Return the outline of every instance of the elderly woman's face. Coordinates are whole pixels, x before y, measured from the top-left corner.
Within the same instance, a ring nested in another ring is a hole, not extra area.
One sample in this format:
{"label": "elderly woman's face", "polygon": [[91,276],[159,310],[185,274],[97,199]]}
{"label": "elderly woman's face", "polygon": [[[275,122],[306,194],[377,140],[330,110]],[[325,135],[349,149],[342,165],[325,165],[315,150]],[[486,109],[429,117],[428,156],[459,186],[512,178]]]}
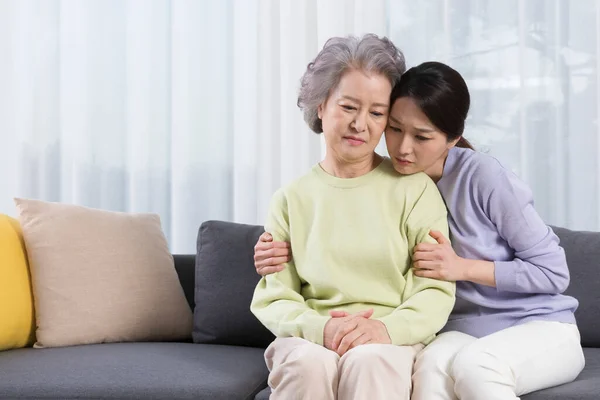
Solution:
{"label": "elderly woman's face", "polygon": [[332,151],[338,160],[350,163],[360,161],[372,156],[386,126],[388,114],[389,102],[392,86],[388,79],[383,75],[357,70],[350,70],[343,75],[338,85],[330,94],[324,103],[319,106],[318,115],[322,121],[323,131],[327,145],[328,151]]}

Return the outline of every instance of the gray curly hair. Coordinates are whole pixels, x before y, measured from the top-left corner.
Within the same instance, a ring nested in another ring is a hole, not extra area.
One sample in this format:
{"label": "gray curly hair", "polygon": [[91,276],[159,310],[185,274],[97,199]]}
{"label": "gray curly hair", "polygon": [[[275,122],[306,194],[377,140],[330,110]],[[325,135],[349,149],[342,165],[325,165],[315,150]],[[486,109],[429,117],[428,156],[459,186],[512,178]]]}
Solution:
{"label": "gray curly hair", "polygon": [[369,72],[373,72],[387,76],[393,88],[406,69],[404,55],[386,36],[381,38],[374,34],[367,34],[359,38],[354,36],[330,38],[313,61],[309,63],[301,81],[297,105],[303,111],[304,119],[312,131],[319,133],[323,133],[322,122],[317,113],[318,107],[326,100],[330,93],[338,84],[343,74],[350,69],[359,69]]}

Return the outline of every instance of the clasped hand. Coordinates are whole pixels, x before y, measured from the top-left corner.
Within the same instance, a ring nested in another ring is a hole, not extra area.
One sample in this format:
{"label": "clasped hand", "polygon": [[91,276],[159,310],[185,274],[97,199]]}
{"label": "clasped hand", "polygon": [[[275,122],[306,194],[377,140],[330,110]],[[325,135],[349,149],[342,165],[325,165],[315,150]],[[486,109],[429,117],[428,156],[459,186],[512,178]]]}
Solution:
{"label": "clasped hand", "polygon": [[392,344],[385,325],[381,321],[370,319],[373,313],[371,309],[354,314],[350,314],[343,311],[330,311],[332,317],[325,326],[324,333],[324,346],[341,356],[353,348],[361,345],[378,343],[381,344]]}

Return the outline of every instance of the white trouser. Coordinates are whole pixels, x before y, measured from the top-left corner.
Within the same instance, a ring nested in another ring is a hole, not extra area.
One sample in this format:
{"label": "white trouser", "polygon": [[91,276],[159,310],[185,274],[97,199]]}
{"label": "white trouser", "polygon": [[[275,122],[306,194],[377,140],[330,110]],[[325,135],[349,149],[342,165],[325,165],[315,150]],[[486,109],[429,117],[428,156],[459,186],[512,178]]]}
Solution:
{"label": "white trouser", "polygon": [[324,347],[300,338],[278,338],[266,349],[265,358],[270,374],[267,382],[273,391],[269,399],[296,400],[355,400],[386,399],[409,400],[411,388],[411,378],[415,355],[424,347],[420,344],[412,346],[397,346],[386,344],[365,344],[350,350],[341,357],[336,353]]}
{"label": "white trouser", "polygon": [[545,321],[533,321],[497,332],[479,339],[460,332],[448,332],[441,334],[421,352],[417,356],[414,367],[412,400],[502,400],[515,399],[524,394],[573,381],[583,369],[585,362],[580,340],[579,332],[576,325]]}

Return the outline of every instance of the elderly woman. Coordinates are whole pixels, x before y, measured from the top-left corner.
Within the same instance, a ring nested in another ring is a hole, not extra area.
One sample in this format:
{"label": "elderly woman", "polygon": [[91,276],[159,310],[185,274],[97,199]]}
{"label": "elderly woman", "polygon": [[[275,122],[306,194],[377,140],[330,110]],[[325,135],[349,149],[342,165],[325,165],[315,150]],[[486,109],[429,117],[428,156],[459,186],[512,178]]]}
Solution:
{"label": "elderly woman", "polygon": [[[391,91],[405,69],[403,55],[388,39],[369,35],[359,38],[331,38],[307,69],[302,79],[298,103],[310,128],[326,137],[326,156],[306,174],[274,194],[265,227],[277,241],[289,242],[294,249],[294,257],[282,271],[262,278],[255,291],[250,310],[278,337],[265,352],[273,399],[355,399],[379,398],[410,399],[411,375],[415,355],[444,325],[454,304],[455,283],[419,277],[411,269],[411,255],[415,246],[422,242],[436,243],[428,234],[433,229],[448,235],[446,207],[434,183],[424,172],[401,177],[390,162],[373,152],[386,126]],[[340,316],[341,310],[351,315]]]}

